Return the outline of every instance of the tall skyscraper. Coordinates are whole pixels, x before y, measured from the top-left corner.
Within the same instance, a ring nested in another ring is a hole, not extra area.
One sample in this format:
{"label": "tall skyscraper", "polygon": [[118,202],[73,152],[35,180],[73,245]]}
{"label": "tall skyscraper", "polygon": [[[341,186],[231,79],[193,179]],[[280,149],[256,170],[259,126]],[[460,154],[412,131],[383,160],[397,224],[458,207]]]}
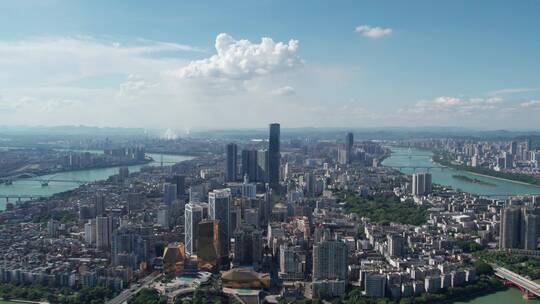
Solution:
{"label": "tall skyscraper", "polygon": [[92,245],[96,243],[96,219],[90,219],[84,226],[84,238],[86,243]]}
{"label": "tall skyscraper", "polygon": [[513,155],[516,155],[517,153],[517,143],[516,141],[512,141],[509,146],[509,153]]}
{"label": "tall skyscraper", "polygon": [[169,206],[165,205],[166,206],[163,206],[158,209],[157,220],[157,224],[161,226],[163,228],[169,228],[170,226],[170,217]]}
{"label": "tall skyscraper", "polygon": [[99,193],[94,197],[94,204],[95,216],[103,216],[105,212],[105,197],[103,194]]}
{"label": "tall skyscraper", "polygon": [[168,182],[177,186],[176,187],[177,198],[183,198],[185,195],[185,176],[183,175],[174,175],[168,178],[167,177],[167,182]]}
{"label": "tall skyscraper", "polygon": [[346,137],[346,147],[347,160],[349,163],[352,162],[353,156],[354,136],[353,133],[349,132]]}
{"label": "tall skyscraper", "polygon": [[226,172],[225,177],[227,182],[229,182],[236,181],[237,177],[237,145],[233,143],[231,143],[226,146]]}
{"label": "tall skyscraper", "polygon": [[502,249],[519,248],[529,250],[535,250],[538,244],[537,239],[539,231],[540,219],[540,208],[510,206],[501,210],[500,219],[499,248]]}
{"label": "tall skyscraper", "polygon": [[268,158],[268,180],[270,187],[276,190],[279,190],[280,156],[280,124],[276,123],[270,124]]}
{"label": "tall skyscraper", "polygon": [[257,168],[258,164],[257,155],[258,154],[257,150],[243,150],[242,153],[242,177],[247,176],[249,182],[253,182],[257,181]]}
{"label": "tall skyscraper", "polygon": [[164,204],[168,206],[172,204],[171,203],[177,199],[177,188],[176,184],[167,183],[163,183],[163,198]]}
{"label": "tall skyscraper", "polygon": [[411,189],[412,195],[426,195],[431,193],[432,189],[432,177],[430,173],[424,173],[416,173],[412,175],[412,185]]}
{"label": "tall skyscraper", "polygon": [[110,249],[111,247],[112,224],[112,217],[98,216],[96,219],[96,245],[97,249],[105,251]]}
{"label": "tall skyscraper", "polygon": [[306,195],[311,197],[314,196],[315,196],[316,186],[316,179],[315,175],[311,172],[309,172],[304,175],[305,190],[306,194]]}
{"label": "tall skyscraper", "polygon": [[514,154],[505,152],[503,152],[504,164],[504,168],[507,169],[512,169],[513,167],[514,158]]}
{"label": "tall skyscraper", "polygon": [[213,270],[218,264],[220,247],[219,238],[219,221],[213,220],[203,220],[198,224],[197,249],[197,255],[199,262],[199,268]]}
{"label": "tall skyscraper", "polygon": [[510,206],[501,210],[500,230],[500,234],[499,245],[500,249],[517,248],[519,247],[520,239],[520,217],[521,211],[519,207],[514,206]]}
{"label": "tall skyscraper", "polygon": [[185,244],[186,254],[193,255],[197,253],[198,225],[203,219],[203,208],[199,204],[195,203],[189,203],[185,205]]}
{"label": "tall skyscraper", "polygon": [[525,208],[522,215],[523,217],[521,233],[522,234],[521,238],[521,242],[523,249],[530,250],[537,250],[537,240],[539,232],[540,219],[539,215],[534,213],[536,209],[527,209]]}
{"label": "tall skyscraper", "polygon": [[261,182],[268,182],[268,150],[261,150],[257,151],[257,180]]}
{"label": "tall skyscraper", "polygon": [[210,219],[219,221],[218,229],[219,229],[220,257],[225,260],[227,260],[229,254],[231,233],[231,223],[230,219],[231,209],[231,194],[230,189],[221,189],[212,191],[208,194],[209,210],[209,215]]}

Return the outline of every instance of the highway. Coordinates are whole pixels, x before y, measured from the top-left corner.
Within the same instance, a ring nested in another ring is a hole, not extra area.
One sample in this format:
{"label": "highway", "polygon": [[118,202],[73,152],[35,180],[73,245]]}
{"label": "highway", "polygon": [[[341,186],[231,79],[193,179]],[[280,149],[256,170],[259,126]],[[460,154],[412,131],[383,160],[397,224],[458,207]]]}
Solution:
{"label": "highway", "polygon": [[125,290],[116,297],[112,299],[107,302],[109,304],[118,304],[127,303],[128,300],[139,292],[143,289],[149,287],[151,283],[152,283],[162,275],[158,272],[154,272],[144,278],[140,280],[139,287],[135,288],[136,289],[131,288]]}
{"label": "highway", "polygon": [[529,295],[533,295],[540,298],[540,284],[528,279],[505,268],[492,265],[495,272],[495,275],[516,285],[527,292]]}

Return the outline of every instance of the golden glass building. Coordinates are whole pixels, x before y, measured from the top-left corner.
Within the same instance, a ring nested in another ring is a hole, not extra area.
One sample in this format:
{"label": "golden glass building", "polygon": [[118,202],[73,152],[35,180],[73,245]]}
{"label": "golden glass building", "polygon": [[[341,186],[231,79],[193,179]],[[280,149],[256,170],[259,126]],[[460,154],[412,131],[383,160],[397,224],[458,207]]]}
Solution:
{"label": "golden glass building", "polygon": [[216,270],[220,256],[219,255],[220,246],[219,241],[219,220],[202,220],[198,225],[198,240],[197,238],[198,245],[197,256],[199,269],[203,269],[211,271]]}

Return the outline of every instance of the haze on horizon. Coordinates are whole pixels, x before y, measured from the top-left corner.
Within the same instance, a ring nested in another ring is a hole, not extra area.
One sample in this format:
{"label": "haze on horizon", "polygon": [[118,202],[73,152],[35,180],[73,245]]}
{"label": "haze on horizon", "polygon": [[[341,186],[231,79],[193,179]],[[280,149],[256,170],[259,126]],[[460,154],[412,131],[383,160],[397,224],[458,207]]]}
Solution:
{"label": "haze on horizon", "polygon": [[278,121],[288,127],[341,127],[362,128],[396,126],[451,126],[488,129],[537,129],[540,115],[540,22],[538,1],[522,1],[515,3],[504,1],[454,1],[446,3],[429,1],[400,2],[360,1],[325,2],[321,1],[276,1],[220,3],[205,1],[188,2],[98,1],[27,0],[0,2],[0,125],[78,125],[172,129],[260,128],[272,121]]}

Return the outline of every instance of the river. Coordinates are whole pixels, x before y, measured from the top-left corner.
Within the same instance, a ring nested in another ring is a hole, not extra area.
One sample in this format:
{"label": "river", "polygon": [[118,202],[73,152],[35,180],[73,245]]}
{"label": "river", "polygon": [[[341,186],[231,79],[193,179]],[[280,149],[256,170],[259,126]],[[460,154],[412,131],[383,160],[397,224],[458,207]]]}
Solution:
{"label": "river", "polygon": [[[483,195],[499,195],[503,196],[536,193],[540,193],[540,187],[491,177],[483,176],[468,172],[449,168],[442,169],[431,169],[433,183],[445,185],[468,192]],[[432,162],[433,153],[425,150],[403,148],[391,147],[392,151],[391,156],[384,160],[381,164],[391,167],[415,166],[422,167],[432,166],[437,167],[443,167]],[[464,301],[455,303],[462,304],[540,304],[540,300],[534,299],[525,300],[518,289],[514,288],[513,288]],[[454,178],[453,175],[461,175],[480,180],[492,185],[474,183]],[[412,174],[415,170],[411,168],[402,168],[401,171],[407,174]]]}
{"label": "river", "polygon": [[[68,182],[50,182],[48,186],[44,187],[37,181],[16,180],[10,185],[0,184],[0,196],[9,195],[31,195],[36,197],[43,196],[49,196],[53,194],[70,190],[78,187],[78,183]],[[102,168],[61,172],[43,176],[44,179],[53,177],[57,179],[68,180],[94,181],[107,179],[109,176],[117,174],[119,167]],[[144,166],[156,166],[160,165],[161,159],[161,154],[157,154],[147,153],[146,155],[152,157],[154,161],[150,163],[142,165],[136,165],[128,166],[130,172],[137,172]],[[163,161],[169,165],[172,162],[180,162],[194,158],[191,156],[163,154]],[[5,209],[6,200],[0,197],[0,210]],[[97,153],[103,153],[99,151],[90,151]],[[15,201],[14,199],[9,201]]]}
{"label": "river", "polygon": [[[456,189],[459,189],[466,192],[484,195],[497,195],[499,196],[540,193],[540,186],[531,185],[513,181],[500,179],[445,167],[443,170],[439,169],[429,169],[434,183],[451,186]],[[417,166],[421,167],[424,166],[443,167],[431,161],[433,153],[427,150],[411,149],[409,158],[409,148],[403,148],[391,147],[393,152],[391,156],[383,161],[383,165],[392,167],[407,166]],[[491,185],[470,182],[454,178],[453,175],[461,175],[480,180]],[[404,168],[400,170],[407,174],[412,174],[415,170],[411,168]],[[420,169],[416,171],[419,172],[426,169]]]}

